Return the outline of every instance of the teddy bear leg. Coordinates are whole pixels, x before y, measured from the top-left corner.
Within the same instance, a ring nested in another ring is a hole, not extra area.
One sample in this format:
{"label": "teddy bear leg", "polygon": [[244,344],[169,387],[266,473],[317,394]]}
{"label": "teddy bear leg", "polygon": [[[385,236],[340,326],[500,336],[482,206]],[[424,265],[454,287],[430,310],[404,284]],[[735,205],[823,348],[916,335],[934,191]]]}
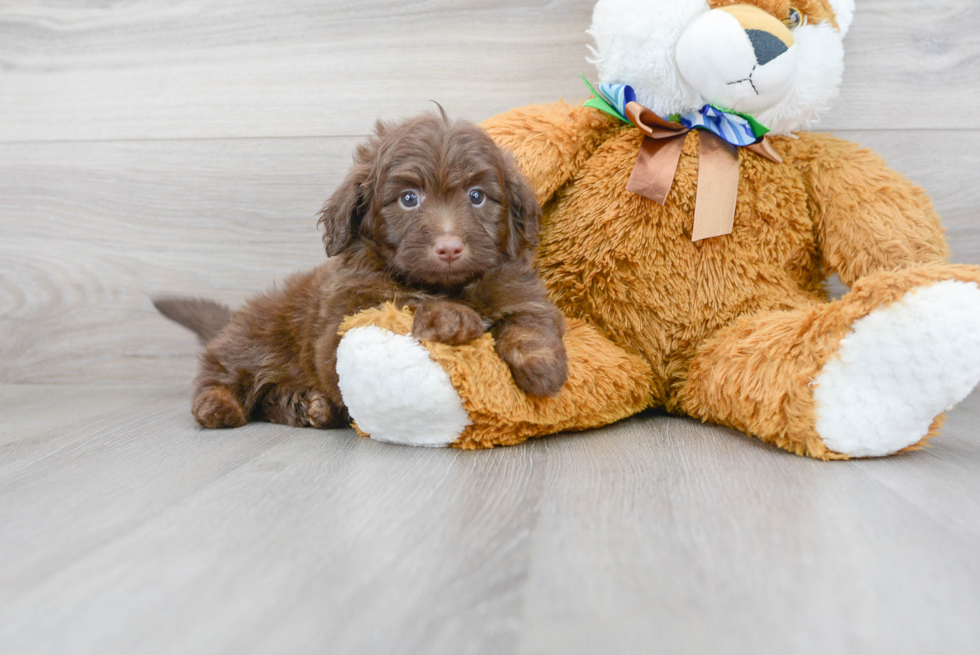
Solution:
{"label": "teddy bear leg", "polygon": [[944,413],[968,394],[980,380],[980,269],[967,266],[934,265],[872,275],[857,281],[850,292],[839,301],[786,311],[763,312],[742,318],[704,343],[692,364],[680,398],[682,409],[694,417],[734,427],[792,452],[823,459],[881,456],[919,447],[938,432]]}
{"label": "teddy bear leg", "polygon": [[533,397],[516,387],[509,369],[496,354],[492,335],[486,334],[465,345],[455,346],[419,340],[411,335],[412,313],[388,305],[349,317],[341,327],[342,337],[337,354],[337,371],[343,400],[359,431],[378,440],[410,445],[477,448],[516,444],[531,437],[602,426],[631,415],[649,406],[651,369],[644,359],[626,353],[582,322],[570,321],[564,340],[569,362],[568,380],[557,396]]}

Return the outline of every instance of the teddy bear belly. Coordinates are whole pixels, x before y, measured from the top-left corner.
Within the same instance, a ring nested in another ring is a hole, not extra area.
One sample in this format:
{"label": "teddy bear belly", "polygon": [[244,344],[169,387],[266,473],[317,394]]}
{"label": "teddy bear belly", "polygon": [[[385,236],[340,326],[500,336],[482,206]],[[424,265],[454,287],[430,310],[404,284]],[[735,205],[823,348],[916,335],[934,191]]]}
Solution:
{"label": "teddy bear belly", "polygon": [[622,348],[643,354],[655,371],[654,398],[667,403],[701,342],[742,315],[762,310],[794,308],[826,299],[801,177],[789,166],[775,172],[767,160],[743,162],[733,234],[693,243],[691,239],[697,168],[696,150],[688,138],[671,192],[664,207],[624,189],[635,157],[636,143],[618,149],[607,141],[591,159],[579,179],[545,210],[538,264],[553,300],[566,314],[589,322]]}

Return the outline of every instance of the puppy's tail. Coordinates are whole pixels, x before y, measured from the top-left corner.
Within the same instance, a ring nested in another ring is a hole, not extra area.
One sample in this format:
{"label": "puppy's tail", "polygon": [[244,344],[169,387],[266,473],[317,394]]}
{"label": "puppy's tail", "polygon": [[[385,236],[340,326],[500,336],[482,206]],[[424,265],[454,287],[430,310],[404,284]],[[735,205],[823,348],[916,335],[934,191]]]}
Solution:
{"label": "puppy's tail", "polygon": [[230,322],[233,312],[229,307],[208,299],[181,297],[163,297],[153,299],[153,304],[161,314],[196,333],[203,346],[211,340]]}

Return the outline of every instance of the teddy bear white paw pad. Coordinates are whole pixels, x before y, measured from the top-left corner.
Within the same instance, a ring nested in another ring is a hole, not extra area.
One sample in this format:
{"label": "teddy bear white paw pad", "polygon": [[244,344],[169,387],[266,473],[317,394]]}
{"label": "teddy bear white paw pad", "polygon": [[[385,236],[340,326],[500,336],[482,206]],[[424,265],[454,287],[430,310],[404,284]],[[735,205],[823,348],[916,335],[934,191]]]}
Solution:
{"label": "teddy bear white paw pad", "polygon": [[470,422],[466,411],[445,370],[431,359],[427,350],[413,337],[395,334],[374,325],[348,331],[339,343],[336,364],[341,394],[351,416],[361,430],[376,440],[416,446],[445,446],[455,441]]}
{"label": "teddy bear white paw pad", "polygon": [[916,443],[926,435],[935,417],[965,398],[980,380],[980,288],[974,283],[949,280],[909,291],[899,302],[876,309],[855,323],[850,334],[842,340],[836,357],[827,362],[814,382],[814,396],[817,406],[816,430],[829,448],[836,452],[858,457],[884,456]]}

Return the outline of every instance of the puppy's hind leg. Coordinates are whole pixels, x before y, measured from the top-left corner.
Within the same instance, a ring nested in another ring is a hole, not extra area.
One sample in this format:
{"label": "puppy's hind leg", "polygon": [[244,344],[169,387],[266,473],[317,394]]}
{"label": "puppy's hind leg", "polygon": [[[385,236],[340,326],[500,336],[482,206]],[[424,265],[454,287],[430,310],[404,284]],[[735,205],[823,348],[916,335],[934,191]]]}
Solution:
{"label": "puppy's hind leg", "polygon": [[192,412],[199,424],[207,428],[228,428],[244,426],[248,421],[247,414],[239,401],[229,389],[222,385],[200,388],[195,395],[192,405]]}
{"label": "puppy's hind leg", "polygon": [[251,404],[245,405],[250,376],[234,375],[222,364],[217,354],[209,347],[202,354],[200,371],[195,381],[195,389],[192,401],[192,413],[199,424],[207,428],[226,428],[239,427],[248,424]]}

